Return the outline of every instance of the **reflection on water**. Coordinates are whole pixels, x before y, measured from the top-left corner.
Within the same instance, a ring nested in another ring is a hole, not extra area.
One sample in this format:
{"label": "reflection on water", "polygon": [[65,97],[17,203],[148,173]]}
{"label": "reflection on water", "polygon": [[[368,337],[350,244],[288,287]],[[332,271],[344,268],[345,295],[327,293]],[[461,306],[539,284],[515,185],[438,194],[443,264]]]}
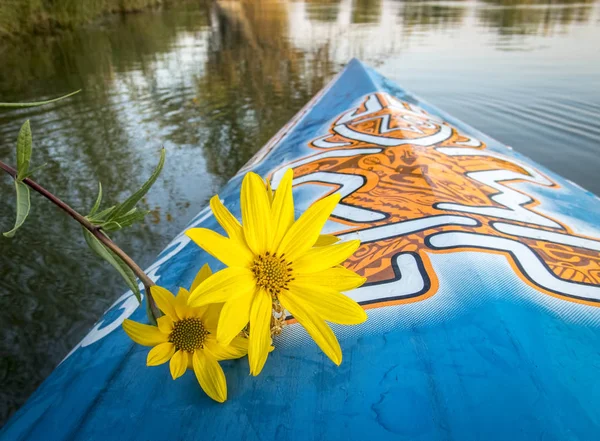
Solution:
{"label": "reflection on water", "polygon": [[423,28],[434,27],[439,29],[457,26],[463,19],[467,8],[465,4],[459,1],[451,2],[425,2],[410,0],[403,3],[403,7],[399,11],[398,15],[408,30],[415,28]]}
{"label": "reflection on water", "polygon": [[213,10],[213,25],[217,30],[208,36],[206,60],[203,73],[197,79],[197,94],[199,125],[202,129],[198,144],[202,146],[207,168],[222,184],[247,162],[249,158],[317,92],[334,70],[328,58],[328,53],[322,50],[317,59],[303,51],[296,49],[290,39],[287,23],[290,18],[285,3],[275,3],[219,1]]}
{"label": "reflection on water", "polygon": [[[596,193],[600,193],[598,142],[600,131],[600,56],[596,42],[600,40],[599,3],[541,0],[429,1],[351,0],[267,1],[218,1],[214,3],[184,2],[173,8],[108,19],[80,31],[0,45],[0,101],[37,100],[83,88],[81,95],[47,108],[0,112],[0,157],[12,159],[14,141],[22,120],[31,118],[34,135],[36,164],[50,163],[37,179],[83,212],[92,205],[97,181],[101,180],[111,203],[141,183],[154,167],[161,144],[167,146],[168,156],[163,178],[144,202],[153,212],[148,221],[115,240],[145,266],[230,177],[353,56],[359,57],[402,85]],[[124,289],[121,279],[87,251],[76,225],[35,195],[32,213],[24,229],[11,241],[0,239],[2,276],[0,284],[2,419],[14,411]],[[0,206],[0,224],[5,231],[12,226],[14,202],[12,183],[2,178],[0,188],[5,205]]]}
{"label": "reflection on water", "polygon": [[337,20],[340,10],[340,6],[341,0],[327,0],[325,1],[310,1],[306,2],[306,8],[307,18],[312,21],[333,22]]}
{"label": "reflection on water", "polygon": [[589,20],[592,7],[593,0],[561,0],[557,2],[550,2],[544,0],[519,1],[515,0],[483,0],[489,7],[481,8],[478,15],[485,26],[497,28],[498,32],[503,35],[519,34],[540,35],[550,35],[554,32],[564,32],[566,27],[573,22],[580,23]]}
{"label": "reflection on water", "polygon": [[352,3],[351,23],[355,24],[372,23],[378,23],[380,19],[382,6],[382,0],[354,0]]}

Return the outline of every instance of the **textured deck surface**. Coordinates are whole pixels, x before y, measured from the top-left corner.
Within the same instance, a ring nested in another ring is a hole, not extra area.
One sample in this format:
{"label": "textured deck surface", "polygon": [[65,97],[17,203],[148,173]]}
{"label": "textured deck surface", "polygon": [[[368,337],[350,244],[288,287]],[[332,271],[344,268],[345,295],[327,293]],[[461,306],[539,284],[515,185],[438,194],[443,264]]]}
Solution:
{"label": "textured deck surface", "polygon": [[[223,406],[211,401],[198,386],[192,372],[173,382],[166,366],[146,368],[147,349],[131,342],[119,326],[126,316],[143,322],[145,314],[129,291],[123,295],[0,433],[1,440],[346,440],[593,440],[600,434],[600,310],[600,199],[405,92],[354,60],[343,73],[297,115],[246,167],[271,178],[275,187],[285,168],[293,167],[298,212],[326,193],[338,190],[344,197],[326,229],[345,238],[359,237],[364,243],[347,265],[368,277],[368,284],[349,294],[368,308],[369,319],[364,325],[348,328],[335,327],[344,353],[343,365],[335,367],[297,325],[291,325],[275,342],[276,348],[260,377],[249,377],[247,359],[222,363],[228,379],[229,399]],[[164,287],[189,286],[198,268],[207,261],[217,270],[221,266],[182,235],[174,239],[148,271]],[[226,205],[239,216],[240,173],[219,193]],[[203,211],[189,225],[220,229],[208,210]]]}

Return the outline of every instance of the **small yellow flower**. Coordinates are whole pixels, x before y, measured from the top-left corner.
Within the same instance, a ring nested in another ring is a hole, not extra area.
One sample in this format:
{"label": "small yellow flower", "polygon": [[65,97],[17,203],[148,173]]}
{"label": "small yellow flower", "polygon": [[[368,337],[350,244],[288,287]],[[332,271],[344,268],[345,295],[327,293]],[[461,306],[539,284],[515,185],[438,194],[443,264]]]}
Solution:
{"label": "small yellow flower", "polygon": [[194,289],[189,298],[189,305],[199,307],[213,303],[224,303],[217,329],[217,341],[225,345],[233,340],[249,322],[249,359],[251,375],[258,375],[267,359],[271,342],[271,323],[274,310],[281,310],[280,305],[292,314],[331,360],[338,365],[342,362],[342,353],[336,337],[325,321],[347,325],[363,323],[368,316],[356,302],[340,293],[360,286],[366,279],[339,265],[355,252],[360,243],[356,240],[340,243],[331,236],[321,236],[320,232],[340,198],[336,193],[316,202],[295,221],[292,189],[293,171],[287,170],[274,196],[266,183],[256,173],[248,173],[243,180],[241,192],[241,206],[243,226],[222,204],[217,196],[211,199],[211,207],[217,220],[228,234],[228,239],[208,229],[190,229],[185,233],[202,248],[228,266]]}
{"label": "small yellow flower", "polygon": [[[157,320],[158,326],[145,325],[126,319],[123,323],[123,328],[130,338],[137,343],[146,346],[153,346],[147,357],[147,366],[154,366],[162,364],[170,360],[170,370],[173,380],[184,374],[188,368],[193,369],[201,387],[214,401],[223,402],[227,399],[227,390],[225,374],[217,361],[240,358],[247,354],[248,339],[237,336],[226,346],[218,344],[215,336],[222,305],[213,304],[201,307],[189,307],[188,302],[189,292],[181,287],[177,297],[167,290],[159,286],[153,286],[151,290],[153,298],[164,315]],[[195,289],[212,274],[208,265],[204,265],[193,282],[191,290]]]}

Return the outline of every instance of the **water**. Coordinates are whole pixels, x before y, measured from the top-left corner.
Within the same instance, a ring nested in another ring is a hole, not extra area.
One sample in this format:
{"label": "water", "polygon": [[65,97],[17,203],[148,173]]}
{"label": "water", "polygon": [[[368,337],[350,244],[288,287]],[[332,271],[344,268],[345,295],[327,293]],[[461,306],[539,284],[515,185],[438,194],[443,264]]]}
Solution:
{"label": "water", "polygon": [[[153,211],[145,223],[114,239],[144,267],[205,204],[214,193],[353,56],[361,59],[406,88],[590,190],[600,195],[600,3],[546,0],[429,1],[337,0],[276,2],[254,1],[240,2],[178,2],[177,6],[130,15],[109,17],[78,31],[0,44],[0,101],[41,100],[81,88],[83,92],[70,100],[43,108],[0,112],[0,158],[14,164],[14,142],[22,121],[30,118],[34,135],[34,162],[50,164],[36,179],[84,213],[94,203],[97,181],[102,181],[108,203],[120,200],[142,183],[155,165],[161,144],[168,149],[167,163],[161,179],[142,205]],[[25,226],[12,241],[0,237],[1,420],[7,419],[126,288],[111,268],[97,260],[86,248],[79,227],[38,195],[32,195],[33,209]],[[4,231],[13,227],[14,201],[12,183],[7,177],[0,180],[0,226]]]}

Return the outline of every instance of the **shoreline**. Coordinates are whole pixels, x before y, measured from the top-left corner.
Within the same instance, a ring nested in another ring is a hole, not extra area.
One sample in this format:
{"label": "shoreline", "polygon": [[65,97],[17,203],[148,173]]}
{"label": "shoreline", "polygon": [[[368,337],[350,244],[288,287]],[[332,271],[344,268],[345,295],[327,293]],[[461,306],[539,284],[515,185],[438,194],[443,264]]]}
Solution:
{"label": "shoreline", "polygon": [[99,0],[91,2],[69,2],[59,1],[52,5],[45,5],[40,0],[23,0],[9,4],[0,4],[0,41],[35,35],[51,35],[67,30],[72,30],[91,23],[95,20],[107,15],[139,13],[149,9],[161,6],[172,2],[174,0]]}

